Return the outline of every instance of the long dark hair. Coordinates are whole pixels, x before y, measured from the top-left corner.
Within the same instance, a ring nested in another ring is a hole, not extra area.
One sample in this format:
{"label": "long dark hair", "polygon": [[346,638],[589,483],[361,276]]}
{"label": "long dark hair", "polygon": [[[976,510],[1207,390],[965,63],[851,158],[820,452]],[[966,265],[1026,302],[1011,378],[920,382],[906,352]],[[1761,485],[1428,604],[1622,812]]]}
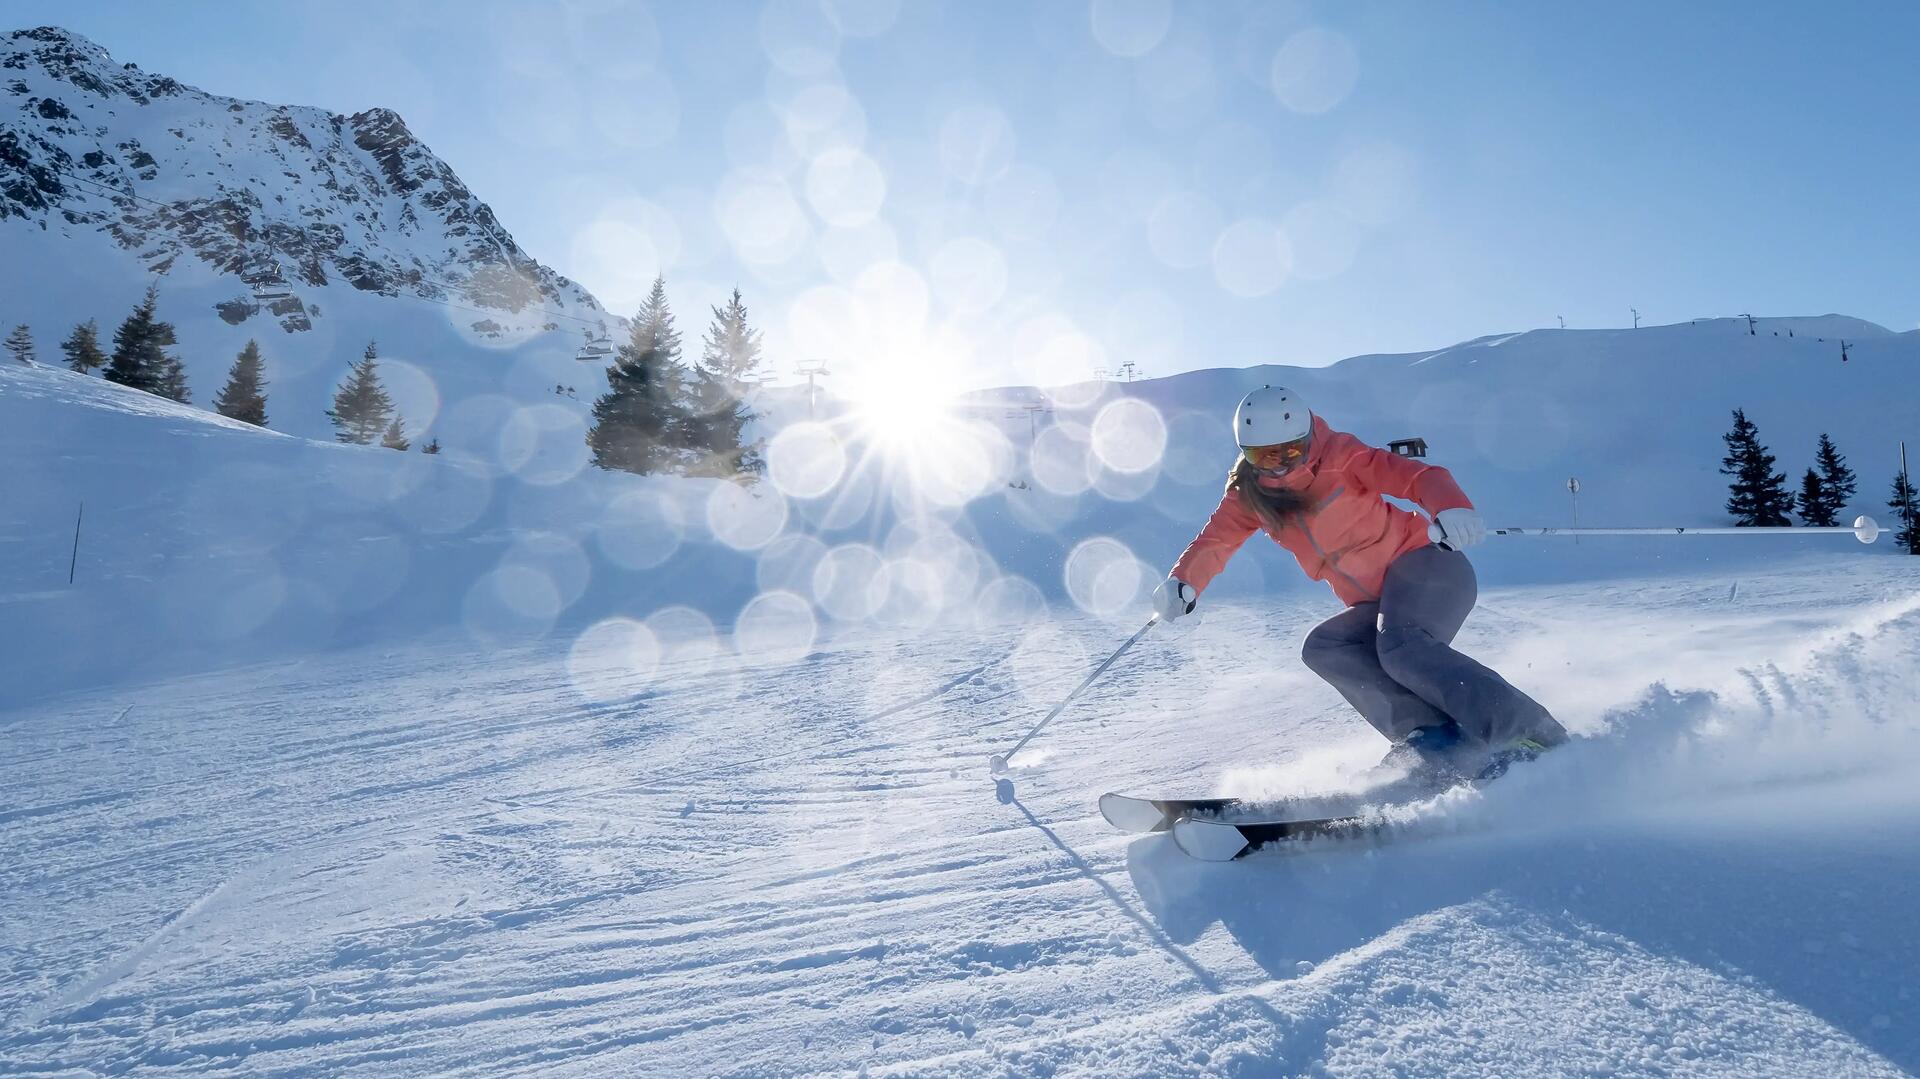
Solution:
{"label": "long dark hair", "polygon": [[1270,531],[1277,532],[1298,521],[1299,516],[1309,507],[1310,500],[1304,492],[1287,488],[1273,489],[1263,488],[1257,481],[1259,471],[1242,455],[1229,472],[1226,488],[1229,493],[1237,491],[1242,504],[1257,516]]}

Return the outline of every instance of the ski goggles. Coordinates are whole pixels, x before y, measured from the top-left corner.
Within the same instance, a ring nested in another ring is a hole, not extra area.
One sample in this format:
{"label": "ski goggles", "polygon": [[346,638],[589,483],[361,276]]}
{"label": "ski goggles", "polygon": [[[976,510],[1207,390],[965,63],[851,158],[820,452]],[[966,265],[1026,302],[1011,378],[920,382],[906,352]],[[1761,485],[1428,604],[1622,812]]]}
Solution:
{"label": "ski goggles", "polygon": [[1310,446],[1311,434],[1288,442],[1264,446],[1242,446],[1243,457],[1255,468],[1264,472],[1282,472],[1290,470],[1305,460]]}

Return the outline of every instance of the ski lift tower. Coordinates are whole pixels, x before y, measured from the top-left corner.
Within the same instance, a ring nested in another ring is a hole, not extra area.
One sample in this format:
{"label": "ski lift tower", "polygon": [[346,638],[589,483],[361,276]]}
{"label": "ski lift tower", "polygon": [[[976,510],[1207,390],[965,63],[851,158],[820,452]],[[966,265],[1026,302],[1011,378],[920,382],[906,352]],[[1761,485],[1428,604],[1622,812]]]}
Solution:
{"label": "ski lift tower", "polygon": [[1006,412],[1007,418],[1019,418],[1023,413],[1029,420],[1030,433],[1029,454],[1037,442],[1037,417],[1041,414],[1051,414],[1054,409],[1043,401],[1034,401],[1014,406]]}
{"label": "ski lift tower", "polygon": [[809,422],[816,420],[817,402],[816,379],[830,375],[824,360],[801,361],[796,367],[796,371],[807,379],[808,386]]}
{"label": "ski lift tower", "polygon": [[1033,472],[1033,460],[1037,439],[1037,428],[1038,416],[1044,413],[1051,414],[1054,409],[1042,399],[1020,404],[1014,404],[1005,411],[1006,418],[1015,419],[1025,415],[1029,422],[1029,442],[1026,460],[1026,478],[1009,481],[1008,486],[1023,490],[1032,488],[1030,482]]}

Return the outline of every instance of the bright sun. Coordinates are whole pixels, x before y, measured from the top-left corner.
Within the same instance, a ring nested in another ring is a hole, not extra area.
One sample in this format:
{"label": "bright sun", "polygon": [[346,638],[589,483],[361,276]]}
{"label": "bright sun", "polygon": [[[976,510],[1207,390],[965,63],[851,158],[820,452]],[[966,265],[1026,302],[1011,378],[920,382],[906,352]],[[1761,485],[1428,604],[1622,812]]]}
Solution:
{"label": "bright sun", "polygon": [[927,379],[900,375],[866,374],[850,387],[857,429],[878,443],[894,447],[926,440],[951,419],[953,400],[950,392]]}
{"label": "bright sun", "polygon": [[852,403],[849,434],[864,445],[864,452],[856,452],[856,469],[871,469],[920,505],[958,507],[999,483],[1010,466],[1010,451],[1003,435],[960,406],[958,394],[951,388],[916,371],[887,371],[847,379],[841,387]]}

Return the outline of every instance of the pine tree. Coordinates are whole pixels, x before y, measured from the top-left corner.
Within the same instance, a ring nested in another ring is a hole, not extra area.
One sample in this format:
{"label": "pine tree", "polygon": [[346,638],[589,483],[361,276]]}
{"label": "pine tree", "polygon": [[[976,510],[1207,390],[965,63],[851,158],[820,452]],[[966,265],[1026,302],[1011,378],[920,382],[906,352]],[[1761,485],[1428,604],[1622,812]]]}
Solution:
{"label": "pine tree", "polygon": [[150,287],[142,303],[121,323],[114,336],[114,349],[103,375],[106,380],[136,389],[150,391],[159,384],[159,363],[152,358],[152,341],[155,319],[156,291]]}
{"label": "pine tree", "polygon": [[250,339],[237,357],[230,371],[227,383],[214,400],[216,411],[224,416],[263,427],[267,426],[262,363],[257,343]]}
{"label": "pine tree", "polygon": [[185,399],[185,377],[177,361],[166,349],[177,341],[172,325],[157,318],[157,287],[150,287],[141,302],[117,330],[114,339],[115,348],[104,373],[105,379],[140,390]]}
{"label": "pine tree", "polygon": [[159,388],[153,391],[159,395],[183,403],[190,403],[190,394],[185,371],[181,361],[169,353],[164,360]]}
{"label": "pine tree", "polygon": [[1895,537],[1896,545],[1906,550],[1910,554],[1920,554],[1920,497],[1903,466],[1894,479],[1892,497],[1888,504],[1899,524]]}
{"label": "pine tree", "polygon": [[663,276],[656,276],[648,297],[637,314],[636,321],[645,323],[658,357],[657,367],[659,402],[664,424],[664,444],[663,467],[673,471],[686,472],[699,457],[700,428],[691,406],[693,376],[683,357],[682,338],[666,297]]}
{"label": "pine tree", "polygon": [[378,357],[375,344],[370,341],[361,360],[352,364],[348,378],[336,392],[333,408],[326,413],[336,428],[336,439],[341,442],[368,445],[381,438],[394,417],[392,402],[380,383],[376,367]]}
{"label": "pine tree", "polygon": [[97,322],[90,320],[85,323],[77,325],[61,347],[71,370],[84,374],[105,366],[107,359],[99,344]]}
{"label": "pine tree", "polygon": [[438,454],[441,452],[437,437],[423,446],[422,452],[426,454]]}
{"label": "pine tree", "polygon": [[1824,483],[1815,469],[1809,468],[1805,472],[1797,499],[1799,513],[1805,524],[1811,527],[1831,527],[1833,522],[1826,509],[1828,498]]}
{"label": "pine tree", "polygon": [[410,448],[411,442],[405,438],[403,420],[396,414],[382,437],[382,446],[393,450],[404,451]]}
{"label": "pine tree", "polygon": [[20,364],[34,367],[34,348],[29,327],[26,323],[15,327],[5,340],[4,347]]}
{"label": "pine tree", "polygon": [[1743,409],[1734,409],[1734,429],[1723,437],[1730,453],[1723,460],[1722,474],[1735,477],[1730,486],[1731,495],[1725,507],[1739,526],[1782,526],[1791,524],[1788,514],[1794,502],[1785,485],[1785,474],[1773,472],[1775,459],[1758,440],[1756,426],[1746,419]]}
{"label": "pine tree", "polygon": [[610,391],[596,400],[592,409],[595,422],[587,437],[597,466],[644,474],[682,468],[690,455],[692,416],[682,403],[688,378],[680,357],[680,338],[665,298],[663,278],[656,278],[651,292],[633,321],[629,341],[621,346],[606,373]]}
{"label": "pine tree", "polygon": [[663,362],[658,350],[623,344],[605,373],[610,391],[597,399],[591,409],[595,422],[587,437],[596,466],[645,474],[660,471],[669,464],[671,456],[667,445],[668,415],[661,392],[658,370]]}
{"label": "pine tree", "polygon": [[702,359],[694,369],[690,406],[694,414],[698,457],[691,470],[694,474],[726,477],[758,474],[765,467],[757,445],[744,445],[744,428],[757,417],[748,403],[761,360],[760,332],[749,329],[746,310],[738,287],[726,306],[713,308],[714,319],[703,342]]}
{"label": "pine tree", "polygon": [[1801,513],[1809,525],[1835,526],[1857,490],[1856,477],[1827,435],[1821,433],[1816,458],[1822,497],[1815,512],[1810,514],[1806,505],[1802,504]]}

